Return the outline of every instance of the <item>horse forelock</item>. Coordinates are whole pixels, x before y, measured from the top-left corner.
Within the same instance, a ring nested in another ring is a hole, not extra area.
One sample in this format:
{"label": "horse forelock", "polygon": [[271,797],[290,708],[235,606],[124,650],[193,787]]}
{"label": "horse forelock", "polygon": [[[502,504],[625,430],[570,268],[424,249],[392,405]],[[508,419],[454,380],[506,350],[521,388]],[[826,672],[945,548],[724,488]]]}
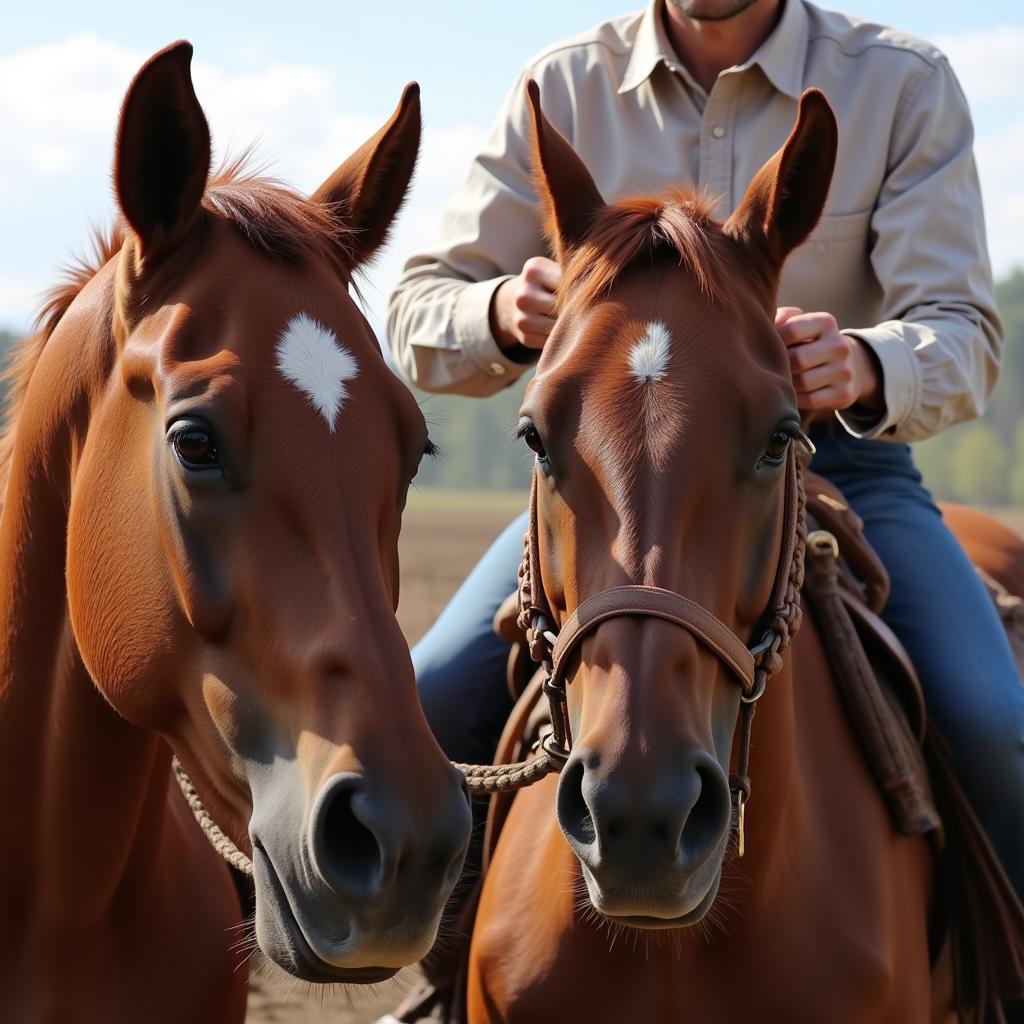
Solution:
{"label": "horse forelock", "polygon": [[569,302],[584,309],[607,294],[621,275],[639,261],[667,253],[676,255],[680,264],[695,282],[701,294],[714,303],[721,299],[725,271],[726,237],[711,216],[715,203],[714,197],[691,189],[673,189],[661,196],[621,198],[597,211],[584,240],[572,253],[564,270],[557,298],[558,311],[562,312]]}
{"label": "horse forelock", "polygon": [[323,257],[335,263],[347,252],[350,230],[345,227],[345,212],[336,204],[305,197],[278,180],[251,169],[251,153],[245,152],[241,156],[227,161],[212,176],[203,198],[203,206],[222,215],[239,229],[256,249],[283,260],[292,261],[310,257]]}

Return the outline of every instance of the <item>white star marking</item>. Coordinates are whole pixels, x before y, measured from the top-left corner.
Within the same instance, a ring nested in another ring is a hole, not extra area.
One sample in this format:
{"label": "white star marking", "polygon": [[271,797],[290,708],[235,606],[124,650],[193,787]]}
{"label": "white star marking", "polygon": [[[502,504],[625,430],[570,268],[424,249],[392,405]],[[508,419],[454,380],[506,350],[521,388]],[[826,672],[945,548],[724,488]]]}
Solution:
{"label": "white star marking", "polygon": [[277,365],[283,375],[305,395],[313,407],[323,415],[331,432],[335,431],[338,415],[349,393],[346,384],[358,375],[356,359],[338,341],[335,334],[303,312],[293,317],[282,332],[277,348]]}
{"label": "white star marking", "polygon": [[629,353],[629,362],[632,372],[639,382],[647,384],[661,380],[665,377],[670,356],[671,335],[666,325],[658,321],[654,321],[649,324],[640,340],[634,344]]}

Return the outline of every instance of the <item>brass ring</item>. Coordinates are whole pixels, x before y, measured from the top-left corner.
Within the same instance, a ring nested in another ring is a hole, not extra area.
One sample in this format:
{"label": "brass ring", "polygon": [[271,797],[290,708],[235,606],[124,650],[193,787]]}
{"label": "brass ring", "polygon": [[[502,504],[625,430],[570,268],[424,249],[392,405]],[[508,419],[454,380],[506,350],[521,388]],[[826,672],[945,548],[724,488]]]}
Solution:
{"label": "brass ring", "polygon": [[840,553],[839,544],[836,538],[831,532],[824,530],[815,530],[807,535],[807,544],[812,547],[819,548],[827,547],[831,549],[832,554],[835,559],[838,559]]}

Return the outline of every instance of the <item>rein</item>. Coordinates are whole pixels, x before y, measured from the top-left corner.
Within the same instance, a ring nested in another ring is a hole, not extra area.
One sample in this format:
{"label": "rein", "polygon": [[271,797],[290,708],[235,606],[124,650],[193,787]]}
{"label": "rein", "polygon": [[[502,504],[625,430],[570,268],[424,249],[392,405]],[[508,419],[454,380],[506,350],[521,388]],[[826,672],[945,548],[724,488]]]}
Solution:
{"label": "rein", "polygon": [[[741,688],[737,770],[728,778],[735,812],[735,838],[738,856],[744,855],[744,817],[751,790],[749,760],[752,724],[757,704],[772,677],[783,667],[782,655],[799,629],[806,543],[806,503],[802,462],[795,443],[791,445],[787,460],[782,550],[770,599],[764,617],[765,627],[758,643],[749,646],[711,612],[686,596],[661,588],[643,585],[617,586],[586,597],[556,632],[552,627],[555,620],[543,590],[540,571],[536,469],[531,488],[528,531],[524,538],[524,555],[519,569],[518,624],[525,630],[532,659],[546,669],[543,690],[549,702],[551,727],[529,759],[515,763],[479,765],[452,762],[464,775],[470,792],[485,794],[522,789],[562,769],[572,750],[565,677],[569,658],[590,632],[609,619],[625,616],[653,617],[672,622],[689,632],[720,659]],[[177,758],[172,762],[176,778],[199,825],[221,857],[242,873],[252,875],[252,862],[216,825]],[[794,439],[809,453],[814,454],[813,443],[801,431]]]}

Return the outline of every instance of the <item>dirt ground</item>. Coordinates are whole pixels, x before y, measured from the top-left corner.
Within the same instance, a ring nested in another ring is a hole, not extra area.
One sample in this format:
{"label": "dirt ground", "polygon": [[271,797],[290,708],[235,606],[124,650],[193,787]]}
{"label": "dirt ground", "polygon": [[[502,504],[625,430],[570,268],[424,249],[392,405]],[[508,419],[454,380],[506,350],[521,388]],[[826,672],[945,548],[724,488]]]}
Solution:
{"label": "dirt ground", "polygon": [[[526,494],[412,492],[403,525],[401,545],[402,580],[399,619],[409,643],[413,643],[424,633],[488,545],[516,514],[526,508]],[[416,980],[415,971],[402,972],[395,980],[377,989],[325,988],[298,983],[276,968],[263,966],[251,978],[247,1024],[368,1024],[395,1007]]]}

